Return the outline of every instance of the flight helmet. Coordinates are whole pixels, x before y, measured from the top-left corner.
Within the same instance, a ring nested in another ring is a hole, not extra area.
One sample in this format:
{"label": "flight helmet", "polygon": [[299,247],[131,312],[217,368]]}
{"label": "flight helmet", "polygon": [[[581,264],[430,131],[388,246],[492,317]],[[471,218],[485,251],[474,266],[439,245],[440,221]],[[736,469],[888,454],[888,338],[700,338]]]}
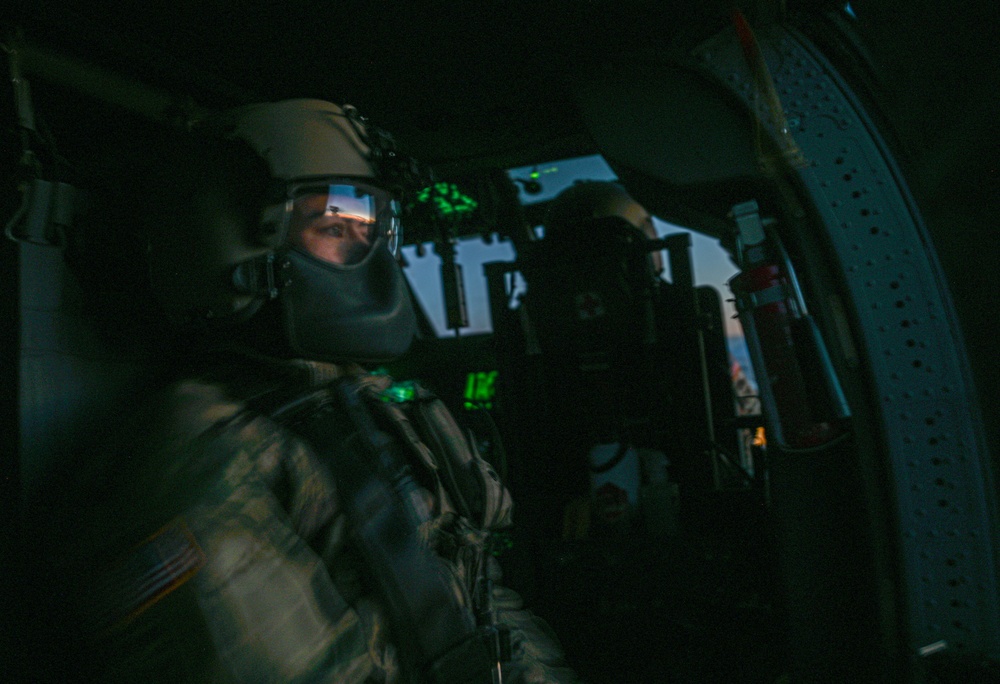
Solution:
{"label": "flight helmet", "polygon": [[352,108],[310,98],[245,106],[206,121],[200,127],[212,143],[198,142],[205,164],[189,171],[196,185],[182,224],[152,231],[149,240],[151,281],[163,307],[173,318],[215,326],[265,321],[271,335],[259,335],[271,351],[290,356],[327,361],[381,362],[398,356],[407,350],[415,332],[415,315],[396,253],[401,241],[398,189],[405,180],[399,171],[402,163],[388,135],[370,125]]}
{"label": "flight helmet", "polygon": [[617,183],[604,181],[583,181],[575,184],[563,191],[552,201],[546,215],[546,234],[552,234],[590,220],[612,216],[617,216],[627,221],[650,238],[656,237],[650,214],[628,194],[624,187]]}
{"label": "flight helmet", "polygon": [[[608,225],[606,221],[598,220],[617,216],[639,231],[648,239],[656,239],[657,235],[651,216],[647,210],[630,196],[624,187],[618,183],[606,181],[580,181],[561,192],[551,203],[546,213],[545,234],[558,239],[571,231],[587,230],[587,226]],[[657,251],[652,256],[653,266],[658,273],[662,270],[662,257]]]}

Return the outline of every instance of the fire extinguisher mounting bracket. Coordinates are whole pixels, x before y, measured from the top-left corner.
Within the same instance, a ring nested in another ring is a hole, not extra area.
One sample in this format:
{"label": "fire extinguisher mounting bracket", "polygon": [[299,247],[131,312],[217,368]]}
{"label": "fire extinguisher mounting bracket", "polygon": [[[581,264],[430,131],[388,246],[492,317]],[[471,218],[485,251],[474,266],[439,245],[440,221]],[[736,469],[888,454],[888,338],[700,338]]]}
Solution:
{"label": "fire extinguisher mounting bracket", "polygon": [[766,227],[775,223],[774,219],[761,219],[759,211],[759,207],[755,199],[734,205],[730,212],[730,216],[734,221],[736,228],[737,249],[736,254],[742,268],[746,268],[747,265],[763,260],[765,256],[764,245],[767,237],[766,232]]}
{"label": "fire extinguisher mounting bracket", "polygon": [[757,307],[764,306],[793,299],[796,293],[789,285],[782,283],[760,291],[750,292],[741,292],[736,294],[735,302],[737,311],[742,312],[749,311]]}

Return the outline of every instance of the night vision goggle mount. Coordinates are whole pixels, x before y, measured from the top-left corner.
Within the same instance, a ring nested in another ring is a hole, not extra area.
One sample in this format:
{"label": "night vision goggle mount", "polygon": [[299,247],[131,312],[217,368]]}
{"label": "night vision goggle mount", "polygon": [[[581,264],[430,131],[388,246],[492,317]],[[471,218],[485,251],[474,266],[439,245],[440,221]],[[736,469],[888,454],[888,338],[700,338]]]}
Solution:
{"label": "night vision goggle mount", "polygon": [[432,180],[432,175],[429,169],[412,157],[401,153],[392,135],[372,123],[358,112],[357,108],[352,105],[342,105],[344,114],[355,133],[370,150],[368,159],[377,177],[387,188],[400,193],[417,190],[427,186]]}

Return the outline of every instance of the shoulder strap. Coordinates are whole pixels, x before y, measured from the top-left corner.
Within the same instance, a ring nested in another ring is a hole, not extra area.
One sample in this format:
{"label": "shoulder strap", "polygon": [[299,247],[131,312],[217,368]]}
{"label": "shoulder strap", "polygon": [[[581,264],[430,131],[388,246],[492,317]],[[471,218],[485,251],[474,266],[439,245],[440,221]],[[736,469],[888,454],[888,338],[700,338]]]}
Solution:
{"label": "shoulder strap", "polygon": [[[430,447],[442,484],[459,513],[483,529],[498,528],[508,525],[511,505],[509,496],[494,468],[476,452],[474,447],[462,432],[451,413],[436,395],[417,383],[413,383],[413,391],[405,402],[380,402],[380,410],[389,415],[391,420],[400,427],[402,435],[407,441],[426,444]],[[411,420],[417,431],[410,426]]]}
{"label": "shoulder strap", "polygon": [[429,516],[405,459],[398,451],[398,442],[378,428],[366,404],[364,388],[358,382],[344,379],[334,382],[326,392],[303,395],[271,410],[274,418],[307,439],[324,458],[337,482],[356,545],[368,566],[396,635],[404,662],[425,681],[434,684],[483,684],[494,682],[500,660],[509,653],[500,630],[492,625],[477,626],[472,610],[461,601],[462,594],[442,560],[421,541],[418,528]]}

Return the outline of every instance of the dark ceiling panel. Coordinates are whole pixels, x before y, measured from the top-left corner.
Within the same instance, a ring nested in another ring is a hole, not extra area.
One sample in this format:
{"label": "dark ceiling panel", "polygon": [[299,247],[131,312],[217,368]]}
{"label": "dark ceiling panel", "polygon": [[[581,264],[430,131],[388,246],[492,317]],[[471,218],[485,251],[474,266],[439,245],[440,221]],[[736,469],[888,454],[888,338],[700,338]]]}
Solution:
{"label": "dark ceiling panel", "polygon": [[526,2],[319,2],[283,3],[222,0],[183,0],[167,3],[33,0],[13,15],[33,42],[132,77],[152,87],[192,96],[199,105],[216,108],[247,100],[316,97],[353,104],[393,133],[411,153],[428,162],[466,169],[495,162],[511,165],[541,161],[536,155],[580,150],[585,136],[566,87],[609,55],[664,46],[681,24],[677,17],[701,16],[678,8],[698,3]]}

